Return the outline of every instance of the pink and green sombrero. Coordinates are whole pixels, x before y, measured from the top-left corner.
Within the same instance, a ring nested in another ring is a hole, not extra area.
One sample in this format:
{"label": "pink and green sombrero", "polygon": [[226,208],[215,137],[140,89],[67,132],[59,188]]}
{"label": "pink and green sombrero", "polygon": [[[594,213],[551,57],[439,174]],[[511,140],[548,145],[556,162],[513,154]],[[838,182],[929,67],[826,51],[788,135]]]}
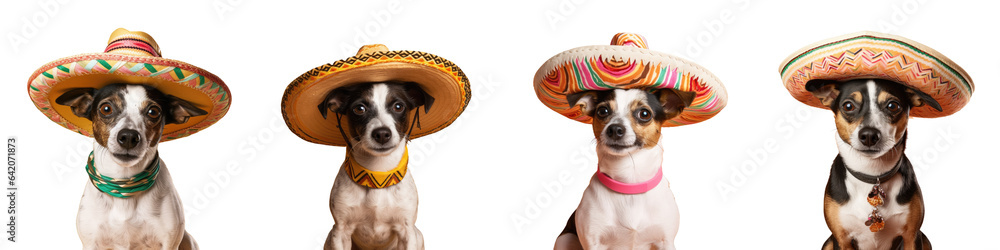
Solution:
{"label": "pink and green sombrero", "polygon": [[837,80],[846,80],[864,78],[874,78],[890,80],[920,91],[932,97],[940,104],[942,112],[927,105],[913,108],[909,113],[915,117],[933,118],[950,115],[958,111],[968,103],[975,88],[971,78],[960,66],[932,48],[903,37],[875,32],[858,32],[827,39],[805,47],[789,56],[779,67],[782,80],[789,93],[798,100],[811,106],[828,109],[811,93],[804,88],[807,82],[814,79]]}
{"label": "pink and green sombrero", "polygon": [[228,111],[231,101],[231,97],[228,89],[221,79],[205,70],[184,62],[162,58],[159,47],[150,35],[143,32],[131,31],[121,28],[113,32],[103,53],[82,54],[59,59],[46,64],[35,71],[29,79],[27,91],[35,106],[52,121],[68,129],[93,138],[91,121],[73,114],[70,107],[54,103],[57,97],[74,88],[97,88],[116,83],[140,84],[149,85],[164,93],[183,99],[208,112],[206,115],[192,117],[182,124],[168,124],[164,126],[161,141],[167,141],[191,135],[206,128],[221,119]]}
{"label": "pink and green sombrero", "polygon": [[632,89],[644,89],[650,91],[667,88],[696,93],[693,102],[679,115],[663,123],[664,127],[680,126],[697,123],[711,118],[724,108],[727,102],[727,92],[718,78],[706,69],[690,61],[665,53],[649,50],[645,38],[637,34],[619,33],[614,36],[610,45],[600,45],[579,47],[562,52],[552,57],[539,68],[534,77],[534,88],[537,96],[542,103],[551,109],[568,118],[588,124],[592,122],[592,118],[581,111],[581,106],[569,106],[566,95],[593,90]]}
{"label": "pink and green sombrero", "polygon": [[[364,45],[354,56],[314,68],[301,75],[288,85],[282,99],[281,107],[283,116],[289,129],[300,138],[313,143],[336,146],[349,146],[337,126],[337,119],[332,115],[324,118],[317,109],[317,105],[325,101],[327,94],[335,89],[363,83],[396,81],[415,83],[434,99],[433,109],[416,109],[411,112],[421,112],[418,126],[413,128],[410,138],[414,139],[437,132],[453,123],[465,109],[471,99],[471,90],[468,78],[460,68],[450,61],[436,55],[424,52],[405,50],[390,50],[383,44]],[[348,126],[345,119],[341,125]]]}

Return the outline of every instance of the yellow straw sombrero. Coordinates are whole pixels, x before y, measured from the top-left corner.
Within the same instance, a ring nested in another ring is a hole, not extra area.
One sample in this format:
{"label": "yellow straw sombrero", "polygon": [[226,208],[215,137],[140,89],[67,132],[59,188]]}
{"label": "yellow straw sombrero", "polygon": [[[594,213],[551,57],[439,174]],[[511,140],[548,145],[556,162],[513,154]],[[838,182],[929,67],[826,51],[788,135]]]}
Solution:
{"label": "yellow straw sombrero", "polygon": [[205,70],[184,62],[162,58],[159,47],[153,38],[146,33],[119,28],[112,33],[104,52],[77,55],[56,60],[46,64],[34,72],[28,82],[28,93],[35,106],[52,121],[66,128],[89,137],[93,137],[91,120],[73,115],[70,107],[56,104],[54,100],[71,89],[87,87],[97,88],[116,83],[141,84],[152,86],[164,93],[183,99],[208,112],[206,115],[192,117],[182,124],[168,124],[164,126],[161,141],[167,141],[191,135],[215,123],[225,115],[230,107],[231,97],[228,89],[221,79]]}
{"label": "yellow straw sombrero", "polygon": [[824,40],[802,48],[784,60],[779,69],[783,82],[790,94],[798,100],[811,106],[828,109],[811,93],[805,89],[806,83],[813,79],[842,80],[865,78],[876,78],[894,81],[929,95],[941,105],[941,112],[928,105],[913,108],[910,114],[915,117],[935,118],[945,116],[955,113],[967,104],[974,90],[974,83],[967,73],[958,65],[932,48],[903,37],[875,32],[858,32]]}
{"label": "yellow straw sombrero", "polygon": [[[410,135],[411,139],[427,135],[439,131],[454,122],[465,109],[471,98],[471,91],[468,79],[459,67],[444,58],[425,52],[401,50],[391,51],[381,44],[363,46],[355,56],[317,67],[301,75],[288,85],[282,99],[282,114],[290,130],[304,140],[314,143],[337,146],[348,146],[337,126],[337,120],[332,116],[324,117],[316,107],[324,101],[329,92],[335,89],[361,83],[395,81],[416,83],[435,100],[431,109],[414,109],[414,112],[424,112],[420,115],[419,126],[414,128]],[[343,126],[348,126],[344,120]]]}

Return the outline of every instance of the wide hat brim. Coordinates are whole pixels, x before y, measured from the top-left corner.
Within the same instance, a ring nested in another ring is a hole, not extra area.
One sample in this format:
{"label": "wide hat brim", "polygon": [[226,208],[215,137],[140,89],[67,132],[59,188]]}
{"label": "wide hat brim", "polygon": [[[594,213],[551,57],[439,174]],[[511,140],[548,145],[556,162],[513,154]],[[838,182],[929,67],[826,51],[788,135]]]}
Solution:
{"label": "wide hat brim", "polygon": [[974,83],[967,73],[957,64],[932,48],[903,37],[875,32],[858,32],[824,40],[805,47],[794,53],[784,60],[779,68],[783,83],[791,95],[801,102],[815,107],[827,109],[813,94],[806,90],[805,85],[812,79],[841,80],[872,78],[891,80],[927,94],[940,104],[942,111],[938,111],[929,105],[915,107],[910,111],[910,115],[916,117],[932,118],[950,115],[958,111],[967,104],[974,90]]}
{"label": "wide hat brim", "polygon": [[567,95],[592,90],[633,89],[642,89],[650,91],[667,88],[696,93],[692,103],[679,115],[663,123],[664,127],[682,126],[705,121],[715,116],[726,106],[728,97],[725,89],[720,80],[708,70],[690,61],[668,54],[632,46],[608,45],[597,45],[580,47],[562,52],[552,57],[539,68],[534,77],[534,88],[537,96],[543,104],[565,117],[588,124],[592,122],[592,118],[582,112],[582,105],[571,106],[567,100]]}
{"label": "wide hat brim", "polygon": [[52,121],[68,129],[93,138],[93,125],[90,120],[74,115],[69,106],[56,104],[55,100],[61,95],[75,88],[100,88],[110,84],[120,83],[149,85],[166,94],[180,98],[207,112],[207,115],[190,117],[187,122],[180,124],[165,124],[160,142],[168,141],[191,135],[204,129],[221,119],[228,111],[231,101],[229,89],[221,79],[205,70],[184,62],[158,57],[137,56],[107,53],[93,53],[73,56],[57,60],[44,65],[34,72],[28,82],[28,93],[35,106]]}
{"label": "wide hat brim", "polygon": [[[464,110],[471,99],[471,91],[468,79],[459,67],[444,58],[425,52],[400,50],[367,52],[315,68],[303,74],[288,85],[282,99],[282,113],[287,125],[292,132],[307,141],[320,144],[336,146],[348,146],[337,126],[337,119],[333,113],[324,118],[318,109],[318,105],[325,101],[327,94],[335,89],[361,83],[384,82],[412,82],[417,84],[434,99],[430,109],[418,108],[411,112],[422,112],[419,116],[419,127],[414,127],[409,138],[414,139],[437,132],[454,122]],[[342,119],[342,125],[346,130],[349,126],[346,119]]]}

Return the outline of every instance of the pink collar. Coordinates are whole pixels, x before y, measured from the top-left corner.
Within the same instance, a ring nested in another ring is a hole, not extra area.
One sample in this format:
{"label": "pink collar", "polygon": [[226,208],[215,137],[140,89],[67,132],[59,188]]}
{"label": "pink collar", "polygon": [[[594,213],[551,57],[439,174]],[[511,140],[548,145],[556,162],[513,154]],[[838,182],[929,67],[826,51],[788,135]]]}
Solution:
{"label": "pink collar", "polygon": [[617,181],[605,174],[599,171],[595,174],[601,183],[610,189],[619,193],[628,194],[639,194],[647,192],[656,187],[662,181],[662,167],[660,167],[653,178],[644,182],[636,183],[625,183]]}

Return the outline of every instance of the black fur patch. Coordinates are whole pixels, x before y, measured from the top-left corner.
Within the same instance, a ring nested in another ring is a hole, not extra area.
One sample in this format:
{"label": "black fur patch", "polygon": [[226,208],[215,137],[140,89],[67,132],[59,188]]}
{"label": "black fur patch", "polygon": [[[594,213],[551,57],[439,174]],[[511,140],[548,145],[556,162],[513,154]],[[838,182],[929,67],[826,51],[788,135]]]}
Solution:
{"label": "black fur patch", "polygon": [[[839,154],[834,161],[832,167],[826,190],[826,195],[830,197],[839,204],[843,204],[850,200],[850,195],[846,189],[846,180],[848,173],[842,158]],[[907,157],[903,155],[898,173],[902,178],[902,185],[898,193],[895,197],[895,201],[901,205],[909,203],[917,192],[919,192],[919,187],[916,180],[913,168]],[[891,199],[892,197],[886,197]]]}
{"label": "black fur patch", "polygon": [[846,177],[847,173],[846,166],[843,162],[842,157],[838,154],[832,165],[830,174],[826,189],[826,195],[830,197],[839,204],[843,205],[850,199],[850,195],[846,190]]}
{"label": "black fur patch", "polygon": [[576,211],[574,209],[574,211],[569,218],[567,224],[560,234],[558,235],[568,234],[572,234],[576,235],[577,233],[577,229],[575,223],[575,215]]}
{"label": "black fur patch", "polygon": [[902,185],[899,192],[896,197],[896,202],[901,205],[909,203],[919,191],[919,186],[916,180],[915,174],[912,166],[910,162],[907,157],[903,154],[901,161],[901,165],[898,173],[903,178]]}
{"label": "black fur patch", "polygon": [[[386,112],[396,121],[394,128],[400,136],[408,136],[411,121],[410,116],[411,111],[423,106],[425,112],[429,111],[434,98],[422,90],[416,83],[408,82],[385,82],[388,89],[385,106],[377,107],[373,100],[369,100],[372,95],[373,87],[376,83],[367,83],[357,84],[332,90],[323,101],[317,107],[325,119],[330,112],[344,116],[340,119],[346,119],[348,125],[345,132],[356,141],[360,140],[363,135],[367,134],[366,125],[372,119],[376,118],[379,112]],[[401,110],[394,109],[397,104],[402,106]],[[365,112],[354,112],[362,108]]]}

